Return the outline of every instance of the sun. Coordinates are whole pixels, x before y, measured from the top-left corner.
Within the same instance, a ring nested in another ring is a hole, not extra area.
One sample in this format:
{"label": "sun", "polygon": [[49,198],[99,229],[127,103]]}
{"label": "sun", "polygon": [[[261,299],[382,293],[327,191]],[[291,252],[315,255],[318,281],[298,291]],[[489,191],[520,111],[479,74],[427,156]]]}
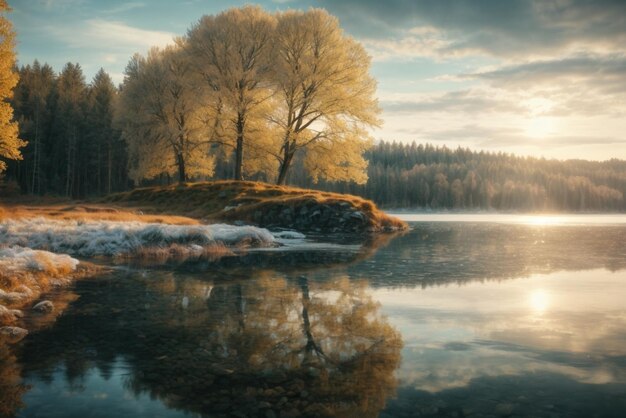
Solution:
{"label": "sun", "polygon": [[525,132],[527,136],[535,138],[543,138],[551,135],[555,133],[556,127],[556,123],[554,118],[546,117],[534,117],[526,122],[525,128]]}

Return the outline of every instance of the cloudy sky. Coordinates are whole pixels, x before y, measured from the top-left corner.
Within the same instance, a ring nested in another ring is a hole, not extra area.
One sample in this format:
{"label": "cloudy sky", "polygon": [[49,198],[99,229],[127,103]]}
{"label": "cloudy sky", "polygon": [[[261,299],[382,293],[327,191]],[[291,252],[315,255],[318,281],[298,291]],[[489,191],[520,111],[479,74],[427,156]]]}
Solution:
{"label": "cloudy sky", "polygon": [[[378,81],[378,95],[383,112],[384,126],[373,133],[377,139],[421,142],[563,159],[580,158],[601,160],[613,158],[626,159],[626,0],[265,0],[258,3],[268,10],[321,7],[338,16],[345,31],[363,43],[373,58],[372,72]],[[89,80],[101,66],[121,83],[125,64],[134,52],[145,52],[150,46],[168,44],[173,36],[181,35],[204,14],[213,14],[229,7],[245,5],[251,1],[172,0],[8,0],[14,11],[10,15],[18,35],[18,59],[23,65],[36,59],[51,64],[58,72],[67,61],[80,62]]]}

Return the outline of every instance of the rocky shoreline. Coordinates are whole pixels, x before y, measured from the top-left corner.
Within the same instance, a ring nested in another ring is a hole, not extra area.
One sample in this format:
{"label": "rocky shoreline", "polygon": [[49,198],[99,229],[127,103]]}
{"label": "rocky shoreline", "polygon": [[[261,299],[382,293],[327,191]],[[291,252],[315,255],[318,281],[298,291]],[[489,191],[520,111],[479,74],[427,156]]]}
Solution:
{"label": "rocky shoreline", "polygon": [[314,201],[305,201],[295,206],[279,205],[274,205],[257,209],[253,212],[251,221],[256,225],[267,228],[288,228],[303,232],[310,232],[351,233],[374,232],[393,232],[401,228],[390,226],[385,226],[380,230],[376,228],[372,218],[362,211],[355,208],[347,202],[321,204]]}

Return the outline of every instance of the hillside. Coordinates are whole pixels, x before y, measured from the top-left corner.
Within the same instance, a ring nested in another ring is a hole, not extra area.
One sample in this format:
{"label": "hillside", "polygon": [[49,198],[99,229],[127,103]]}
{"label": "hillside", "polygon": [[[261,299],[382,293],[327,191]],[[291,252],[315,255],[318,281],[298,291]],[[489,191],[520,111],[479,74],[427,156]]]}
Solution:
{"label": "hillside", "polygon": [[293,228],[300,231],[325,232],[379,232],[406,229],[405,223],[382,212],[371,201],[355,196],[273,185],[258,182],[216,181],[157,187],[141,188],[109,196],[104,199],[106,203],[134,207],[146,213],[158,212],[164,214],[185,216],[210,221],[246,222],[265,227]]}

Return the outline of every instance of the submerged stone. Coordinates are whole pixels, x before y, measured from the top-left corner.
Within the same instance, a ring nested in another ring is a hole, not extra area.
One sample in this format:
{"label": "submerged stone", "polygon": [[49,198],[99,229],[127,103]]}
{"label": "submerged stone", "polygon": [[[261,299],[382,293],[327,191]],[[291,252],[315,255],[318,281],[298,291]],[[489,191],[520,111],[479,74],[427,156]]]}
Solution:
{"label": "submerged stone", "polygon": [[19,341],[29,334],[27,330],[19,327],[11,326],[4,326],[0,328],[0,340],[6,341],[10,343],[14,343]]}
{"label": "submerged stone", "polygon": [[44,300],[34,305],[32,309],[36,312],[41,313],[49,313],[53,311],[54,310],[54,306],[52,302],[48,300]]}

